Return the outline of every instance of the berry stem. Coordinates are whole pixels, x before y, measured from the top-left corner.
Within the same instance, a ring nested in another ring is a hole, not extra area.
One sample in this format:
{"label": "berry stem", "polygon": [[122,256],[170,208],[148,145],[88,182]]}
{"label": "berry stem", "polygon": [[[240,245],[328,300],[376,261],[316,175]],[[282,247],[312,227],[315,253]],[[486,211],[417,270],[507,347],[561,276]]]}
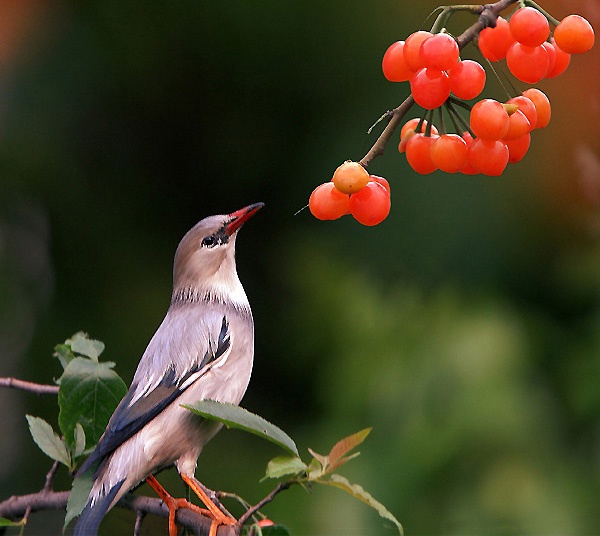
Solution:
{"label": "berry stem", "polygon": [[560,21],[555,18],[548,12],[534,1],[532,0],[524,0],[525,4],[536,9],[540,12],[547,18],[549,22],[556,26],[558,25]]}

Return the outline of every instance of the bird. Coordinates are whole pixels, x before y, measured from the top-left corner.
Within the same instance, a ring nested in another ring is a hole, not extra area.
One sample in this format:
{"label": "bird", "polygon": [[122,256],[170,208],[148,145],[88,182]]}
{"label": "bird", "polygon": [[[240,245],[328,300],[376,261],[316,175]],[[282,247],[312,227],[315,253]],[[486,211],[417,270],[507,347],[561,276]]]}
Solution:
{"label": "bird", "polygon": [[254,322],[248,299],[237,273],[235,258],[235,243],[238,230],[265,204],[255,203],[229,214],[210,216],[201,220],[184,235],[176,250],[173,266],[173,286],[170,304],[164,318],[141,357],[130,387],[110,418],[107,427],[95,448],[76,474],[76,479],[92,473],[92,488],[74,529],[74,536],[95,536],[103,519],[124,494],[145,480],[153,487],[169,508],[169,534],[176,535],[175,512],[181,506],[195,508],[188,500],[172,498],[158,482],[154,474],[174,464],[182,479],[200,498],[208,510],[195,507],[211,517],[211,534],[215,534],[219,525],[236,523],[230,514],[211,499],[206,489],[194,476],[198,458],[203,447],[221,428],[221,423],[201,418],[181,406],[206,399],[239,404],[249,384],[254,358]]}

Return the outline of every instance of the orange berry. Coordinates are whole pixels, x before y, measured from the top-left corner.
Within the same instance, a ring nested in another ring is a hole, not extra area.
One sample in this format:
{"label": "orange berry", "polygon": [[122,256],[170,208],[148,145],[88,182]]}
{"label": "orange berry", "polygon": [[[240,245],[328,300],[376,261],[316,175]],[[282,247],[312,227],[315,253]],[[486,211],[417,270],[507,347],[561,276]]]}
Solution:
{"label": "orange berry", "polygon": [[529,98],[534,104],[537,114],[537,120],[535,126],[536,129],[544,128],[549,124],[551,116],[551,105],[549,99],[543,92],[536,88],[529,88],[523,92],[523,96]]}
{"label": "orange berry", "polygon": [[345,194],[351,194],[356,192],[363,188],[369,182],[369,174],[363,166],[357,162],[350,161],[346,161],[335,170],[332,180],[336,188],[341,192]]}
{"label": "orange berry", "polygon": [[388,215],[390,211],[391,205],[390,193],[386,190],[385,186],[375,181],[370,181],[364,188],[350,196],[350,212],[355,219],[360,223],[366,226],[373,226],[382,222]]}
{"label": "orange berry", "polygon": [[349,195],[343,193],[336,189],[332,182],[328,182],[318,186],[312,193],[309,199],[309,210],[318,220],[335,220],[348,213],[349,207]]}
{"label": "orange berry", "polygon": [[570,15],[561,20],[554,31],[554,39],[557,46],[562,50],[570,54],[576,54],[583,53],[591,49],[595,40],[594,31],[590,23],[584,18],[578,15]]}

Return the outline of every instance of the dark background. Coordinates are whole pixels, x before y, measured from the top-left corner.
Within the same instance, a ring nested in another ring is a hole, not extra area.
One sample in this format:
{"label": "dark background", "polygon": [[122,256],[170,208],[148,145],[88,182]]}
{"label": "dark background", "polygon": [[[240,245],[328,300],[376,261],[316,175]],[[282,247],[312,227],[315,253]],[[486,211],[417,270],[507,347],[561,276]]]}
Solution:
{"label": "dark background", "polygon": [[[600,299],[600,152],[598,50],[574,58],[565,75],[539,84],[554,104],[550,127],[534,133],[530,154],[501,177],[414,174],[392,144],[371,170],[388,178],[392,187],[392,213],[379,227],[365,228],[349,218],[319,223],[303,208],[312,189],[346,159],[361,159],[376,138],[365,131],[383,112],[399,104],[408,94],[407,84],[390,84],[381,75],[380,60],[388,45],[422,27],[435,2],[196,1],[90,2],[23,0],[0,6],[0,374],[49,384],[61,373],[51,349],[80,329],[107,343],[104,358],[117,362],[117,370],[129,383],[140,355],[169,305],[173,253],[180,238],[199,219],[263,200],[267,206],[242,231],[237,242],[238,270],[252,305],[256,324],[256,366],[244,406],[283,427],[297,442],[306,459],[308,446],[324,454],[338,438],[373,425],[360,457],[341,471],[381,500],[412,534],[588,534],[600,532],[600,388]],[[1,390],[0,499],[41,489],[51,461],[36,448],[27,430],[25,413],[41,416],[56,425],[57,407],[53,398]],[[394,533],[372,510],[335,489],[297,489],[282,494],[265,512],[300,535]],[[270,491],[272,482],[259,483],[267,461],[279,453],[273,446],[241,432],[224,431],[206,447],[196,474],[210,487],[234,491],[255,503]],[[598,26],[600,14],[594,1],[543,2],[558,19],[577,11]],[[34,514],[25,534],[57,534],[62,526],[61,513]],[[131,514],[116,509],[106,520],[105,531],[129,535],[134,521]],[[486,96],[504,100],[506,95],[489,72]],[[458,34],[475,19],[457,14],[449,30]],[[147,518],[146,533],[164,534],[164,523]],[[173,473],[161,477],[173,491],[182,491]],[[71,478],[61,471],[56,488],[67,489]],[[463,57],[480,58],[471,46]]]}

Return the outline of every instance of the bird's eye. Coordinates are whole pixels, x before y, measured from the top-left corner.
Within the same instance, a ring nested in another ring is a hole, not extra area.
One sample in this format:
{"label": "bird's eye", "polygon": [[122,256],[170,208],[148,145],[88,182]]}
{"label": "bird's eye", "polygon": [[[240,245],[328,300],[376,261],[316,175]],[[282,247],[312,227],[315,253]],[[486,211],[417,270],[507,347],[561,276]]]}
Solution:
{"label": "bird's eye", "polygon": [[204,246],[211,248],[217,245],[217,239],[214,235],[210,235],[203,238],[201,245]]}

